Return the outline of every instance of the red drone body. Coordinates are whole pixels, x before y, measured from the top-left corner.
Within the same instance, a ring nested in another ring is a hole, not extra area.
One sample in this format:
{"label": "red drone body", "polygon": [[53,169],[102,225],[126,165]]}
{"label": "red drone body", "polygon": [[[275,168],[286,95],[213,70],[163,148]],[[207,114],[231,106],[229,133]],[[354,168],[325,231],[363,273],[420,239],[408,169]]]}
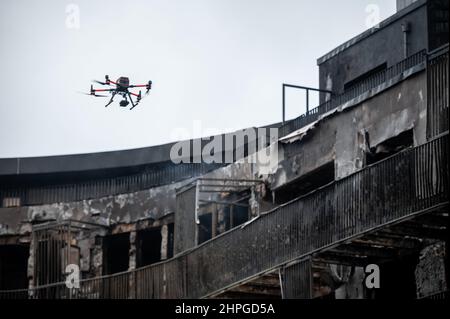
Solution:
{"label": "red drone body", "polygon": [[[128,97],[132,105],[131,110],[138,105],[142,98],[141,91],[137,94],[129,91],[129,89],[136,88],[146,88],[146,94],[148,94],[150,90],[153,82],[149,80],[147,84],[139,85],[130,85],[129,77],[121,77],[114,82],[110,80],[108,75],[105,75],[105,82],[102,82],[94,80],[94,82],[99,84],[108,86],[115,85],[115,88],[105,89],[94,89],[92,84],[89,95],[100,97],[107,97],[107,95],[96,94],[99,92],[108,92],[111,94],[111,98],[109,102],[104,106],[107,107],[112,103],[114,98],[116,94],[120,95],[124,98],[120,102],[120,107],[126,107],[129,103],[127,99]],[[132,96],[136,96],[136,102],[133,101]]]}

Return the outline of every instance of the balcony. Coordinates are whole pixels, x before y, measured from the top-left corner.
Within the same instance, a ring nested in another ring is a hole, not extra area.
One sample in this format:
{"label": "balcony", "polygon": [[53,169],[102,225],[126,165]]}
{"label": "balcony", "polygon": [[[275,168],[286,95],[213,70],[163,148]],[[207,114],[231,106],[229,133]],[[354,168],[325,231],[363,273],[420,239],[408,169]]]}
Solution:
{"label": "balcony", "polygon": [[[79,289],[67,289],[64,283],[51,284],[28,290],[0,292],[0,298],[193,298],[217,296],[228,290],[275,271],[290,270],[289,264],[304,260],[310,262],[315,258],[331,263],[340,253],[341,259],[357,263],[359,258],[368,252],[361,252],[352,258],[350,253],[355,251],[353,244],[365,238],[383,232],[396,236],[418,237],[437,240],[444,236],[448,222],[449,184],[448,162],[449,146],[448,133],[420,146],[406,150],[343,179],[334,182],[263,214],[247,223],[218,236],[167,261],[131,271],[114,275],[82,280]],[[305,298],[312,297],[309,292],[300,296]],[[289,286],[286,281],[285,297]],[[306,286],[312,283],[302,281]],[[306,269],[312,270],[310,263]]]}
{"label": "balcony", "polygon": [[279,136],[283,137],[312,123],[341,106],[345,104],[356,104],[392,86],[418,71],[425,69],[427,58],[426,50],[423,50],[408,57],[397,64],[376,73],[354,84],[342,93],[335,95],[331,95],[331,99],[308,111],[304,114],[292,120],[286,122],[279,130]]}

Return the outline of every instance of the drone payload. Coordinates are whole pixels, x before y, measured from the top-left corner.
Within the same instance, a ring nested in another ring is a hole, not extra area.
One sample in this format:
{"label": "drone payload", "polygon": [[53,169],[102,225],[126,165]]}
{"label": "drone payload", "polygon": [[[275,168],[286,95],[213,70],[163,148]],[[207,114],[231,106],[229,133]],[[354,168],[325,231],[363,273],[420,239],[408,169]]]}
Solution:
{"label": "drone payload", "polygon": [[[141,91],[137,94],[129,91],[129,89],[136,88],[146,88],[146,95],[148,95],[152,85],[152,81],[148,81],[148,84],[138,85],[130,85],[129,77],[121,77],[115,81],[111,81],[108,75],[105,75],[105,82],[94,80],[93,82],[101,85],[108,86],[115,85],[115,88],[103,89],[94,89],[92,84],[91,86],[90,93],[85,93],[85,94],[97,97],[108,97],[108,95],[97,94],[97,92],[107,92],[111,94],[111,98],[109,102],[105,106],[105,107],[109,106],[113,101],[115,96],[119,95],[123,97],[119,104],[122,107],[127,107],[131,101],[132,107],[129,109],[131,110],[137,106],[142,99]],[[136,101],[133,101],[132,95],[136,97]]]}

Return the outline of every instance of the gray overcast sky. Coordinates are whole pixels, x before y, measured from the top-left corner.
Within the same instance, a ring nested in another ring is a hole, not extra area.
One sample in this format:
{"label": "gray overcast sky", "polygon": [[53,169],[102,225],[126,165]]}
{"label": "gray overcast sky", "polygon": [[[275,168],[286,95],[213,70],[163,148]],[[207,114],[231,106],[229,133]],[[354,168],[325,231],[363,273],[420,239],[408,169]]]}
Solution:
{"label": "gray overcast sky", "polygon": [[[197,135],[209,134],[206,129],[221,131],[270,124],[281,120],[281,82],[318,87],[318,73],[316,59],[350,38],[365,30],[368,4],[379,6],[381,20],[395,12],[395,0],[244,0],[74,1],[1,0],[0,5],[0,91],[2,98],[0,105],[0,157],[22,157],[94,152],[142,147],[173,141],[181,127]],[[132,82],[154,81],[151,93],[133,112],[118,106],[119,97],[108,109],[104,107],[107,99],[80,95],[77,91],[89,91],[92,78],[103,80],[106,73],[114,80],[120,76],[128,76]],[[304,98],[300,92],[288,92],[288,118],[299,116],[304,110]],[[71,2],[79,7],[79,29],[67,27],[66,20],[75,11],[65,12]],[[192,132],[197,121],[201,121],[202,132]]]}

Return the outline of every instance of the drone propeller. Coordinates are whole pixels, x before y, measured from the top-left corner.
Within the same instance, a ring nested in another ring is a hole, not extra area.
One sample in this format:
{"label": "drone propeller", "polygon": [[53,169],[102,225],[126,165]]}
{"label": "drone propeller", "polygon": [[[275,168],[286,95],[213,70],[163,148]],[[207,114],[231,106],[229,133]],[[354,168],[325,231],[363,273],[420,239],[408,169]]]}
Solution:
{"label": "drone propeller", "polygon": [[102,85],[109,85],[109,83],[103,82],[96,80],[92,80],[92,82]]}
{"label": "drone propeller", "polygon": [[101,85],[110,85],[111,82],[108,75],[105,75],[105,82],[103,82],[96,80],[94,80],[92,81]]}
{"label": "drone propeller", "polygon": [[106,95],[96,94],[94,89],[93,88],[92,84],[91,86],[90,93],[80,92],[78,92],[78,93],[91,96],[98,97],[109,97]]}
{"label": "drone propeller", "polygon": [[90,96],[99,97],[108,97],[108,95],[102,95],[93,93],[77,92],[77,93]]}

